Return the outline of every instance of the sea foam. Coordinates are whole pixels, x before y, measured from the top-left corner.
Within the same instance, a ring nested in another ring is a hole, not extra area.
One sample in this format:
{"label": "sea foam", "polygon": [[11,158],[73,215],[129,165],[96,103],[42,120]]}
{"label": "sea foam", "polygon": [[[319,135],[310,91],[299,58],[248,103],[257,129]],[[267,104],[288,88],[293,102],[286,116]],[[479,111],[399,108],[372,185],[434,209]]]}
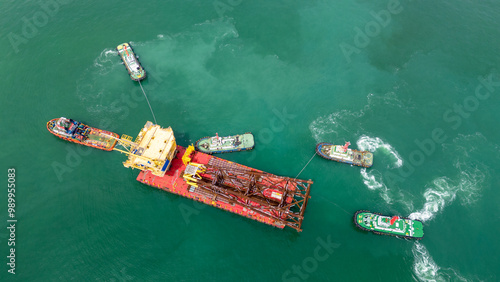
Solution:
{"label": "sea foam", "polygon": [[[376,190],[380,193],[380,197],[388,204],[395,202],[399,202],[406,206],[410,211],[413,206],[413,203],[405,199],[404,194],[400,191],[390,191],[395,187],[387,187],[383,180],[383,176],[381,172],[373,168],[368,169],[364,168],[360,170],[364,185],[371,190]],[[363,134],[357,141],[357,149],[365,151],[375,152],[379,152],[388,156],[390,163],[384,165],[388,169],[392,169],[400,167],[403,165],[403,160],[395,148],[378,137],[371,137]],[[387,159],[382,159],[376,158],[373,162],[379,162],[383,161],[387,163]]]}
{"label": "sea foam", "polygon": [[422,209],[409,215],[410,218],[422,221],[427,221],[433,218],[436,214],[440,212],[459,195],[463,199],[462,204],[471,204],[477,197],[478,192],[485,178],[485,174],[478,168],[469,168],[470,170],[461,171],[457,181],[453,181],[446,177],[441,177],[434,180],[432,184],[424,193],[424,197],[426,201]]}
{"label": "sea foam", "polygon": [[391,156],[394,161],[393,165],[396,169],[403,165],[403,160],[399,154],[390,144],[386,143],[378,137],[371,137],[364,135],[357,140],[357,145],[359,150],[374,152],[380,148],[382,152]]}
{"label": "sea foam", "polygon": [[417,241],[412,248],[412,253],[414,257],[414,261],[413,270],[417,279],[421,281],[468,281],[467,279],[461,276],[458,272],[451,268],[442,268],[437,265],[424,245]]}
{"label": "sea foam", "polygon": [[113,68],[113,64],[116,64],[117,60],[116,61],[116,57],[118,54],[117,50],[112,49],[104,49],[100,54],[94,61],[93,65],[95,69],[93,70],[96,71],[99,75],[104,75],[110,72]]}
{"label": "sea foam", "polygon": [[[362,117],[364,114],[363,110],[355,112],[350,111],[346,110],[342,110],[326,116],[318,118],[310,124],[309,128],[312,133],[314,139],[318,142],[322,142],[331,135],[334,134],[336,139],[340,136],[346,136],[348,132],[351,136],[354,130],[349,125],[358,118]],[[359,125],[354,128],[357,130],[362,129]],[[342,141],[346,138],[342,137]]]}
{"label": "sea foam", "polygon": [[416,241],[412,249],[412,252],[414,256],[414,264],[413,269],[415,274],[420,281],[444,281],[444,278],[439,276],[439,271],[440,267],[436,264],[431,256],[425,246],[420,243]]}
{"label": "sea foam", "polygon": [[380,195],[384,201],[388,204],[391,204],[392,200],[390,196],[389,195],[389,190],[385,184],[383,182],[381,174],[376,170],[370,169],[369,173],[366,168],[361,168],[360,173],[363,179],[363,182],[367,188],[371,190],[375,190],[379,191]]}

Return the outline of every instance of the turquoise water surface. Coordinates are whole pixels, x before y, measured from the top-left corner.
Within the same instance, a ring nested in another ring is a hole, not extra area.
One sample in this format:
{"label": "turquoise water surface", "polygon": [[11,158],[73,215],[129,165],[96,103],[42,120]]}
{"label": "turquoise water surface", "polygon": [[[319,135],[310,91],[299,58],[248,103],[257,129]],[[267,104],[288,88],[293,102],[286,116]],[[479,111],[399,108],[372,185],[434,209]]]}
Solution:
{"label": "turquoise water surface", "polygon": [[[249,1],[245,0],[185,1],[3,1],[0,20],[2,93],[1,98],[2,175],[0,251],[3,267],[0,277],[2,281],[335,281],[497,281],[500,277],[499,261],[500,203],[500,152],[498,123],[500,119],[500,3],[496,1],[456,1],[392,0],[375,3],[368,1]],[[152,116],[139,84],[130,79],[114,48],[122,42],[131,42],[149,76],[142,83],[159,125],[173,128],[178,145],[186,146],[205,136],[254,132],[257,147],[252,151],[221,155],[220,157],[278,175],[296,177],[313,155],[318,142],[351,143],[352,147],[374,152],[374,167],[365,169],[314,157],[298,178],[314,180],[301,234],[290,228],[281,230],[144,185],[135,180],[139,171],[123,168],[126,155],[86,148],[60,139],[47,132],[46,121],[63,115],[93,126],[134,137]],[[354,226],[352,215],[359,209],[420,219],[424,224],[425,238],[419,242],[363,232]],[[8,195],[9,169],[15,169],[15,193]],[[9,198],[15,200],[14,217],[9,217]],[[15,265],[10,264],[11,248],[15,248]]]}

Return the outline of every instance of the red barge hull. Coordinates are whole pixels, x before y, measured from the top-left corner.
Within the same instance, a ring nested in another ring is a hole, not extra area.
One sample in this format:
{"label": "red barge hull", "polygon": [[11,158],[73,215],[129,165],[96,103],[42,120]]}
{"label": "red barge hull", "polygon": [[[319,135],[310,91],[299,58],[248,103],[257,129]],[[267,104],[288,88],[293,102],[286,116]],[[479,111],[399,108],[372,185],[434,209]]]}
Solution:
{"label": "red barge hull", "polygon": [[[137,181],[153,187],[197,201],[215,207],[279,228],[283,229],[287,224],[275,217],[254,211],[253,209],[237,203],[228,201],[221,197],[208,193],[202,189],[198,189],[189,185],[182,176],[187,166],[183,163],[182,158],[187,149],[181,146],[177,146],[178,151],[175,157],[172,161],[170,168],[163,177],[156,176],[148,171],[141,171],[137,177]],[[226,160],[215,157],[201,152],[195,151],[192,157],[192,162],[205,165],[207,164],[221,166],[230,168],[250,170],[254,172],[263,172],[258,170],[251,168]],[[309,197],[308,192],[304,203],[304,209]],[[302,219],[300,219],[297,230],[301,231],[300,227]]]}

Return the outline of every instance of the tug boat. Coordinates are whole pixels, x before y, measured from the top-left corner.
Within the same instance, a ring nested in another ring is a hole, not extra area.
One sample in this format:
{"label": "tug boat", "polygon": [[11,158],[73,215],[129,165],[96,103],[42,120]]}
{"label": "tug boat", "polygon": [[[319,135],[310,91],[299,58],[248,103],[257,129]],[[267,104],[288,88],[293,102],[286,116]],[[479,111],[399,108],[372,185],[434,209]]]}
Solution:
{"label": "tug boat", "polygon": [[237,151],[250,150],[254,148],[254,137],[251,133],[247,133],[243,134],[224,137],[219,137],[216,132],[216,136],[210,137],[205,137],[198,140],[195,145],[196,149],[201,152],[209,154],[218,153],[236,152]]}
{"label": "tug boat", "polygon": [[77,121],[63,117],[60,118],[52,119],[47,124],[47,129],[53,134],[62,139],[72,142],[108,151],[112,151],[119,138],[119,135],[115,133],[91,127]]}
{"label": "tug boat", "polygon": [[371,167],[373,164],[373,154],[368,151],[360,151],[352,149],[349,149],[350,142],[346,142],[344,146],[327,143],[322,143],[317,144],[316,149],[317,154],[326,159],[332,160],[353,165],[365,167]]}
{"label": "tug boat", "polygon": [[390,235],[400,237],[421,240],[424,235],[422,222],[397,216],[389,217],[376,213],[372,213],[368,211],[357,211],[354,216],[354,222],[357,227],[363,230],[373,232],[382,235]]}
{"label": "tug boat", "polygon": [[119,55],[127,69],[128,72],[132,80],[136,81],[140,81],[146,78],[146,73],[139,61],[131,46],[127,43],[124,43],[117,46],[116,49]]}

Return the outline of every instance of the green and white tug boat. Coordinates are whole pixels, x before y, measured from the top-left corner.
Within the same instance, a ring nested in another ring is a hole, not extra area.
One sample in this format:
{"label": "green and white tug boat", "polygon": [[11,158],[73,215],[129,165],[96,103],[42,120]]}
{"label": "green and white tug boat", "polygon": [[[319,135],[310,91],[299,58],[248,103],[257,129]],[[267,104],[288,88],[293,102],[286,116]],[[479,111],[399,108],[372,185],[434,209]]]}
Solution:
{"label": "green and white tug boat", "polygon": [[363,230],[373,232],[382,235],[389,235],[419,240],[423,238],[424,235],[422,222],[396,216],[392,217],[366,211],[357,211],[354,216],[354,222],[357,227]]}
{"label": "green and white tug boat", "polygon": [[140,81],[146,78],[146,73],[139,61],[131,46],[127,42],[122,44],[118,45],[116,49],[119,55],[127,69],[128,72],[132,80],[136,81]]}
{"label": "green and white tug boat", "polygon": [[216,132],[216,136],[210,137],[205,137],[200,139],[196,142],[195,147],[198,151],[209,154],[218,153],[223,153],[240,151],[253,149],[255,144],[254,141],[254,137],[252,133],[247,133],[243,134],[224,137],[219,137]]}

